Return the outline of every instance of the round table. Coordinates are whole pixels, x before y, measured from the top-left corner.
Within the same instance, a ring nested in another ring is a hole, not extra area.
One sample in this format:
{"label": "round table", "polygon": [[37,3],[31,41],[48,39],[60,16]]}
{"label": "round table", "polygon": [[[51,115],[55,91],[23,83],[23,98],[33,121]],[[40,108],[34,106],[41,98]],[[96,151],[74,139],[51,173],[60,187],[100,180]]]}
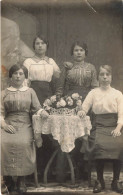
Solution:
{"label": "round table", "polygon": [[[92,127],[91,124],[91,122],[89,116],[85,116],[84,118],[80,118],[79,116],[75,115],[48,115],[50,116],[46,119],[42,119],[39,115],[33,115],[32,121],[33,119],[33,124],[34,134],[40,134],[38,133],[45,134],[51,134],[53,137],[53,139],[58,141],[61,150],[66,153],[66,156],[70,167],[71,173],[71,181],[73,185],[75,182],[74,170],[73,166],[69,153],[70,152],[74,149],[75,145],[75,140],[78,138],[83,137],[83,139],[87,139],[87,136],[90,135],[90,131]],[[44,182],[46,185],[47,181],[47,174],[50,166],[58,151],[58,148],[52,155],[47,165],[46,166],[44,173]]]}

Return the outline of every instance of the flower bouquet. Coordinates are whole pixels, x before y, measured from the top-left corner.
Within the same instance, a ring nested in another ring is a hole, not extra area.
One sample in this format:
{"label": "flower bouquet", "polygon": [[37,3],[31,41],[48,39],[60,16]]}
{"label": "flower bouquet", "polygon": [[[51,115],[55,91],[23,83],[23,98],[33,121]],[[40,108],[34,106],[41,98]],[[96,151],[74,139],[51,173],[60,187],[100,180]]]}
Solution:
{"label": "flower bouquet", "polygon": [[81,96],[77,93],[75,93],[70,96],[66,96],[62,97],[56,95],[52,96],[44,101],[43,108],[50,114],[68,115],[76,115],[79,110],[80,112],[82,105],[82,96]]}

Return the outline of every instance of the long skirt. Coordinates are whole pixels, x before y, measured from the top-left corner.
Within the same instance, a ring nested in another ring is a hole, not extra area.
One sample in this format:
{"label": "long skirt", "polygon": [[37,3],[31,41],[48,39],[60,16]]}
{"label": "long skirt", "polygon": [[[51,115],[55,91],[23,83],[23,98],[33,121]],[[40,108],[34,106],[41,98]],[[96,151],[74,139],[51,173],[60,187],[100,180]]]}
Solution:
{"label": "long skirt", "polygon": [[103,114],[93,115],[93,127],[91,133],[89,137],[88,144],[85,156],[85,159],[116,159],[123,160],[123,131],[121,131],[121,136],[115,137],[112,136],[111,133],[116,127],[117,125],[117,115],[116,113],[112,113],[110,114]]}
{"label": "long skirt", "polygon": [[36,157],[35,147],[33,137],[33,133],[30,118],[28,113],[24,112],[20,112],[16,113],[10,113],[6,118],[6,123],[11,125],[16,129],[16,133],[14,134],[9,133],[2,129],[1,134],[1,155],[2,163],[1,172],[3,176],[22,176],[29,175],[33,173],[35,169]]}

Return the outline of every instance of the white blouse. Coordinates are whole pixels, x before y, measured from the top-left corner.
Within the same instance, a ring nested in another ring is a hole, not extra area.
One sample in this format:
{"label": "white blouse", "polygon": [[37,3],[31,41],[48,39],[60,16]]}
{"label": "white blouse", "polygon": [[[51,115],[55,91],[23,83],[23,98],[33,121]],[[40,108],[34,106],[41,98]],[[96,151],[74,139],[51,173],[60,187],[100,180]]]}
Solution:
{"label": "white blouse", "polygon": [[111,87],[106,88],[108,89],[104,89],[100,87],[98,88],[96,88],[90,91],[86,97],[83,103],[82,108],[86,113],[88,112],[91,107],[92,109],[92,111],[96,114],[116,113],[118,113],[118,122],[116,123],[123,124],[123,95],[120,91],[115,89]]}
{"label": "white blouse", "polygon": [[58,66],[52,58],[51,58],[46,57],[42,59],[38,62],[36,62],[31,58],[29,58],[25,60],[23,65],[28,69],[28,79],[31,81],[45,81],[50,82],[52,80],[52,76],[58,77],[57,76],[60,72],[60,70]]}

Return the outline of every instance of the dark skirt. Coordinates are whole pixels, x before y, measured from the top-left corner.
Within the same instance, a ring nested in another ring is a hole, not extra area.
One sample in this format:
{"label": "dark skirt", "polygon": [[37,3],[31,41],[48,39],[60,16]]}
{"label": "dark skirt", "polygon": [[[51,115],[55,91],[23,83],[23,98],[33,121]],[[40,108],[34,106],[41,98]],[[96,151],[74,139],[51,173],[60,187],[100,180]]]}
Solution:
{"label": "dark skirt", "polygon": [[36,93],[37,96],[42,107],[44,100],[45,102],[45,98],[46,99],[50,96],[52,96],[52,92],[51,87],[49,82],[43,81],[31,81],[31,86],[29,87],[33,88]]}
{"label": "dark skirt", "polygon": [[113,113],[109,114],[99,114],[97,115],[93,114],[93,127],[91,131],[91,133],[88,139],[88,143],[85,156],[85,159],[118,159],[123,160],[123,132],[121,132],[121,136],[115,137],[112,136],[111,133],[116,127],[117,125],[117,114]]}

